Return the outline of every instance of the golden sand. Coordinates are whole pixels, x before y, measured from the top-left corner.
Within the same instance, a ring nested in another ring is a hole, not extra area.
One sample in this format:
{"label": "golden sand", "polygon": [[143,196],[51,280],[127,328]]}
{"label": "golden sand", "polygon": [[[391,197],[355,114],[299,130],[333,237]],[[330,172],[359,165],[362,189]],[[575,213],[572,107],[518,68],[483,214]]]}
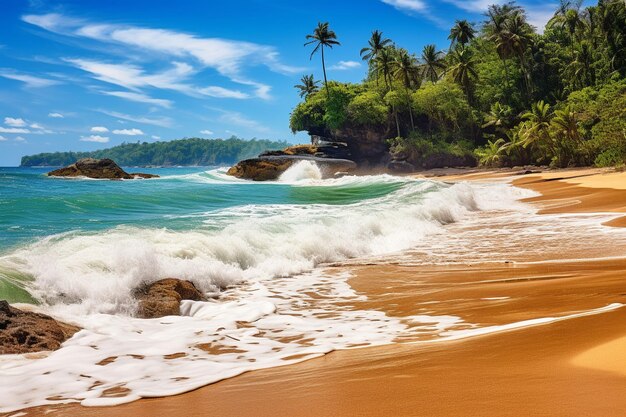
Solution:
{"label": "golden sand", "polygon": [[[328,416],[570,416],[609,417],[626,415],[626,312],[625,307],[609,312],[454,341],[405,343],[382,347],[340,351],[299,364],[251,372],[180,396],[142,400],[122,406],[107,408],[86,408],[76,405],[27,410],[28,415],[117,416],[273,416],[319,417]],[[532,262],[421,267],[401,264],[388,265],[344,266],[354,273],[350,283],[355,290],[368,296],[365,307],[384,311],[391,315],[442,314],[459,316],[468,323],[491,326],[545,317],[562,317],[618,303],[626,304],[626,259],[562,261],[554,254],[547,254],[543,259],[527,259]],[[568,212],[626,212],[626,174],[594,170],[578,170],[514,177],[513,184],[542,192],[542,197],[528,199],[545,213]],[[490,179],[488,173],[469,174],[471,180]],[[445,180],[463,180],[469,177],[457,176]],[[617,219],[614,225],[626,225],[626,221]]]}

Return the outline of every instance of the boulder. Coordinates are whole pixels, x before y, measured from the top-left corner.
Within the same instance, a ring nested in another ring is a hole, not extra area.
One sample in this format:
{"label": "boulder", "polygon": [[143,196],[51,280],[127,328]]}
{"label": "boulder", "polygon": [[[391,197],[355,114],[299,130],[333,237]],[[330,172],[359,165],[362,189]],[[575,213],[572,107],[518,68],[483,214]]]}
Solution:
{"label": "boulder", "polygon": [[9,305],[8,301],[0,300],[0,354],[18,354],[42,351],[57,350],[64,341],[68,339],[80,329],[78,327],[57,321],[51,317],[43,314],[20,310]]}
{"label": "boulder", "polygon": [[135,297],[139,300],[138,317],[145,318],[156,318],[171,315],[180,315],[180,304],[181,300],[186,300],[205,301],[206,297],[198,290],[192,282],[173,278],[166,278],[141,287],[135,290]]}
{"label": "boulder", "polygon": [[387,168],[388,169],[393,172],[402,173],[410,173],[416,171],[415,166],[410,163],[406,161],[400,160],[392,160],[392,161],[388,163]]}
{"label": "boulder", "polygon": [[267,155],[251,159],[241,161],[229,169],[227,174],[239,178],[257,181],[275,180],[284,172],[296,162],[305,160],[315,162],[319,167],[322,172],[324,178],[333,177],[336,172],[345,172],[354,170],[356,167],[356,163],[350,160],[345,159],[323,158],[315,156],[303,155]]}
{"label": "boulder", "polygon": [[141,173],[131,174],[127,173],[112,160],[107,158],[103,159],[84,158],[66,167],[49,172],[47,176],[70,177],[85,177],[99,179],[133,179],[138,177],[145,178],[153,178],[159,176],[151,174],[139,174]]}

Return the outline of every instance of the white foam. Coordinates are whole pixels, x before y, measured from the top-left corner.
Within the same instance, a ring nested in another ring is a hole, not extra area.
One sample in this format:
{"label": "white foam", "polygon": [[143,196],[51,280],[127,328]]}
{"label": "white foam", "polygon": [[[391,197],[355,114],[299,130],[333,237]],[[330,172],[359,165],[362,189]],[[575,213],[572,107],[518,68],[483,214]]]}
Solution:
{"label": "white foam", "polygon": [[322,180],[322,173],[321,171],[315,162],[303,160],[298,162],[290,167],[279,177],[278,182],[287,183],[296,183],[305,180]]}

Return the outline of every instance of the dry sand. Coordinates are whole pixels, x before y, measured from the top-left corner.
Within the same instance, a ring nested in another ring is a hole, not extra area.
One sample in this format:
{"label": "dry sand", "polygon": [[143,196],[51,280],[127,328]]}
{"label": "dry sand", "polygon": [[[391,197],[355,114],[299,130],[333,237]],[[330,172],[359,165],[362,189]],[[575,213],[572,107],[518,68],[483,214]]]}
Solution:
{"label": "dry sand", "polygon": [[[251,372],[180,396],[143,400],[113,408],[86,408],[75,405],[28,410],[28,415],[123,416],[378,416],[567,416],[611,417],[626,415],[626,311],[625,307],[608,312],[455,341],[404,343],[383,347],[334,352],[324,357],[294,365]],[[626,259],[585,260],[558,262],[558,256],[549,253],[544,259],[528,259],[540,262],[420,267],[405,265],[349,266],[354,275],[350,282],[356,290],[368,295],[367,308],[382,310],[396,316],[419,314],[451,314],[485,327],[544,317],[562,317],[617,303],[626,303]],[[577,170],[516,177],[513,184],[538,190],[544,196],[528,199],[547,213],[566,212],[626,212],[626,174],[592,170]],[[469,175],[480,181],[490,177],[482,173]],[[453,180],[468,179],[458,175]]]}

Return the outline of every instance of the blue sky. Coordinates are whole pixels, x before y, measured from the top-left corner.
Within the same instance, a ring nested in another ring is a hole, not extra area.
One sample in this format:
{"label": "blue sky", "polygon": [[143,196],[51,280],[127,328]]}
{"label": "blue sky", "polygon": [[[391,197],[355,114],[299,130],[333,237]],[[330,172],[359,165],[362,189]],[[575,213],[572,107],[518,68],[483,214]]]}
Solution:
{"label": "blue sky", "polygon": [[[295,143],[309,140],[304,134],[293,135],[288,128],[289,113],[299,99],[294,87],[302,75],[312,73],[321,78],[319,57],[309,60],[310,49],[303,47],[305,36],[321,21],[329,21],[342,44],[327,54],[328,77],[344,81],[360,81],[367,71],[358,54],[375,28],[381,30],[399,45],[417,53],[425,44],[434,43],[446,49],[448,31],[455,19],[465,18],[477,23],[482,21],[482,13],[493,0],[278,0],[182,1],[140,0],[78,0],[58,1],[36,0],[2,0],[0,17],[0,166],[16,166],[23,155],[41,152],[94,150],[126,142],[168,140],[186,137],[230,137],[283,139]],[[528,7],[530,22],[541,27],[556,8],[556,4],[544,1],[524,0],[519,3]]]}

